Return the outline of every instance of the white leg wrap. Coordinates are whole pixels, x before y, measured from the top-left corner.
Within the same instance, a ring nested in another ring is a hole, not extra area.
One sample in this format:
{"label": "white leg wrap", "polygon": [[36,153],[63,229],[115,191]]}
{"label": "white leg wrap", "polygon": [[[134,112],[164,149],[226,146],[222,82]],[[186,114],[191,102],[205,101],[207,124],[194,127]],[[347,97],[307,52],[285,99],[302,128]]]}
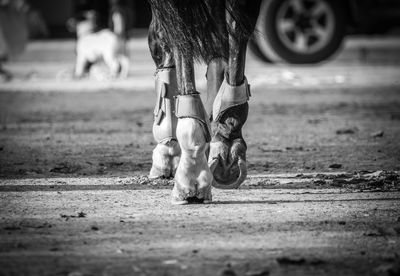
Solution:
{"label": "white leg wrap", "polygon": [[153,132],[154,138],[158,143],[163,144],[170,142],[172,140],[176,140],[176,131],[177,119],[175,115],[174,116],[175,111],[174,98],[178,93],[176,75],[176,70],[173,68],[168,68],[166,69],[161,69],[156,72],[155,85],[155,89],[157,93],[157,100],[156,105],[154,111],[154,117]]}
{"label": "white leg wrap", "polygon": [[152,178],[166,177],[168,178],[174,175],[179,162],[181,152],[176,135],[177,119],[174,113],[175,111],[174,98],[178,93],[176,75],[176,71],[172,68],[158,70],[156,73],[155,86],[157,96],[157,100],[154,111],[153,136],[158,144],[153,151],[153,162],[149,177]]}
{"label": "white leg wrap", "polygon": [[248,101],[250,96],[251,96],[250,91],[250,87],[245,77],[243,84],[239,86],[232,86],[227,82],[226,78],[225,78],[214,101],[213,106],[213,121],[217,121],[228,108],[244,104]]}
{"label": "white leg wrap", "polygon": [[192,118],[197,120],[201,122],[205,136],[206,142],[211,142],[211,136],[210,123],[208,117],[201,99],[199,94],[191,94],[189,95],[180,95],[176,97],[176,101],[175,112],[177,118]]}

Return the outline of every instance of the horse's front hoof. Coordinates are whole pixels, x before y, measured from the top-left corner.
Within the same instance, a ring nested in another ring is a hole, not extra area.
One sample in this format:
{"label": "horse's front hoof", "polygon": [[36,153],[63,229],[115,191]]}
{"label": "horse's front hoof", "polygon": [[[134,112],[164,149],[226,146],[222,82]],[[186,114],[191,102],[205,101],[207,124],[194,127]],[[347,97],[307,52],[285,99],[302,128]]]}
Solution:
{"label": "horse's front hoof", "polygon": [[[212,201],[211,191],[212,175],[205,155],[205,151],[207,143],[207,138],[204,133],[204,128],[197,119],[187,118],[183,118],[178,120],[177,135],[181,148],[181,157],[175,176],[175,184],[172,193],[172,202],[176,204],[203,203]],[[193,201],[197,197],[198,202]]]}
{"label": "horse's front hoof", "polygon": [[173,193],[171,203],[174,205],[179,205],[198,204],[209,204],[212,202],[211,193],[206,197],[208,198],[198,198],[197,196],[189,197],[183,200],[178,197],[175,197]]}
{"label": "horse's front hoof", "polygon": [[171,203],[173,205],[185,205],[189,204],[188,200],[181,200],[178,198],[174,198],[176,197],[172,196]]}
{"label": "horse's front hoof", "polygon": [[181,151],[178,143],[175,139],[165,144],[157,144],[156,148],[153,151],[153,162],[152,167],[150,171],[149,178],[153,179],[160,178],[170,178],[174,177],[177,168],[179,163],[180,155]]}
{"label": "horse's front hoof", "polygon": [[200,204],[210,204],[212,201],[211,184],[210,182],[207,186],[202,189],[192,189],[189,187],[185,187],[181,185],[183,184],[175,184],[174,188],[172,191],[171,198],[172,196],[171,203],[174,205]]}

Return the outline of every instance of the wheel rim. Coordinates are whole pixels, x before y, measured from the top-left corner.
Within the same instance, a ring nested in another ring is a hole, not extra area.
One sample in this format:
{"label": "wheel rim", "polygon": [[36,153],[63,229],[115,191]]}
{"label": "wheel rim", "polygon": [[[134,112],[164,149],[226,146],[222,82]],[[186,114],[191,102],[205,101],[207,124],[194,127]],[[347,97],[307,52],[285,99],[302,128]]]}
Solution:
{"label": "wheel rim", "polygon": [[276,17],[276,30],[279,38],[285,47],[297,54],[313,54],[324,48],[331,40],[334,32],[335,24],[335,17],[332,7],[324,0],[286,0],[278,9]]}

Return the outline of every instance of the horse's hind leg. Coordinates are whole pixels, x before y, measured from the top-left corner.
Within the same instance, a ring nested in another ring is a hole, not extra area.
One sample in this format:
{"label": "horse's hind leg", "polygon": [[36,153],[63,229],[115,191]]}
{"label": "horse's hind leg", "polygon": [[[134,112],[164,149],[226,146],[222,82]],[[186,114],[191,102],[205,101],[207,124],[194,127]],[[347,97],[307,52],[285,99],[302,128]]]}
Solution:
{"label": "horse's hind leg", "polygon": [[[246,158],[246,151],[247,147],[242,135],[242,128],[247,119],[249,107],[247,102],[250,96],[249,86],[244,74],[247,42],[252,29],[254,29],[260,5],[260,0],[239,0],[237,1],[229,0],[226,2],[231,12],[227,12],[226,16],[229,38],[229,57],[224,81],[223,81],[213,104],[212,116],[213,120],[212,125],[212,130],[213,136],[210,145],[209,164],[214,176],[213,186],[220,188],[238,188],[245,179],[247,175]],[[249,33],[244,33],[243,30],[249,30]]]}
{"label": "horse's hind leg", "polygon": [[207,64],[207,71],[206,75],[207,81],[207,92],[204,105],[209,116],[212,114],[213,104],[222,83],[224,79],[224,73],[227,66],[228,48],[228,31],[226,27],[226,15],[225,6],[226,6],[224,1],[215,1],[213,4],[214,8],[211,12],[215,20],[218,24],[219,40],[223,37],[222,41],[215,42],[219,44],[221,50],[220,53],[211,53],[211,55],[204,57]]}
{"label": "horse's hind leg", "polygon": [[149,176],[151,178],[168,178],[173,177],[178,165],[181,152],[176,135],[176,131],[177,119],[175,113],[174,97],[178,94],[175,65],[172,53],[162,39],[162,32],[153,21],[150,26],[148,39],[150,51],[157,68],[155,76],[155,87],[157,98],[154,112],[153,135],[157,143],[152,156],[152,167]]}
{"label": "horse's hind leg", "polygon": [[176,63],[178,83],[178,87],[180,94],[176,99],[176,114],[178,118],[177,131],[177,136],[182,152],[180,161],[175,176],[175,184],[172,193],[172,203],[177,204],[186,204],[192,202],[202,202],[206,203],[212,201],[211,191],[212,175],[208,166],[205,150],[211,138],[210,133],[208,117],[195,86],[193,58],[183,57],[176,51],[174,55]]}

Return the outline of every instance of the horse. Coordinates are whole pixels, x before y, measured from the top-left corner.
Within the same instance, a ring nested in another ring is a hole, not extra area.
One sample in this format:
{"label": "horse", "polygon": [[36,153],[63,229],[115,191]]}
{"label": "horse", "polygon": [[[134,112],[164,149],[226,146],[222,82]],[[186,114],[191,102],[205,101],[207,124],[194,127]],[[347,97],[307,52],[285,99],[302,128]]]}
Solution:
{"label": "horse", "polygon": [[[211,187],[226,189],[234,189],[239,187],[247,176],[246,154],[247,146],[242,134],[242,128],[246,121],[249,110],[250,86],[245,76],[246,48],[255,27],[262,0],[148,0],[152,11],[152,20],[149,27],[148,40],[150,52],[156,67],[155,80],[155,91],[157,95],[154,112],[153,135],[157,144],[153,151],[150,178],[174,177],[174,184],[171,197],[172,204],[207,203],[212,201]],[[207,66],[207,85],[206,98],[203,104],[195,85],[194,65],[197,61],[205,62]]]}

